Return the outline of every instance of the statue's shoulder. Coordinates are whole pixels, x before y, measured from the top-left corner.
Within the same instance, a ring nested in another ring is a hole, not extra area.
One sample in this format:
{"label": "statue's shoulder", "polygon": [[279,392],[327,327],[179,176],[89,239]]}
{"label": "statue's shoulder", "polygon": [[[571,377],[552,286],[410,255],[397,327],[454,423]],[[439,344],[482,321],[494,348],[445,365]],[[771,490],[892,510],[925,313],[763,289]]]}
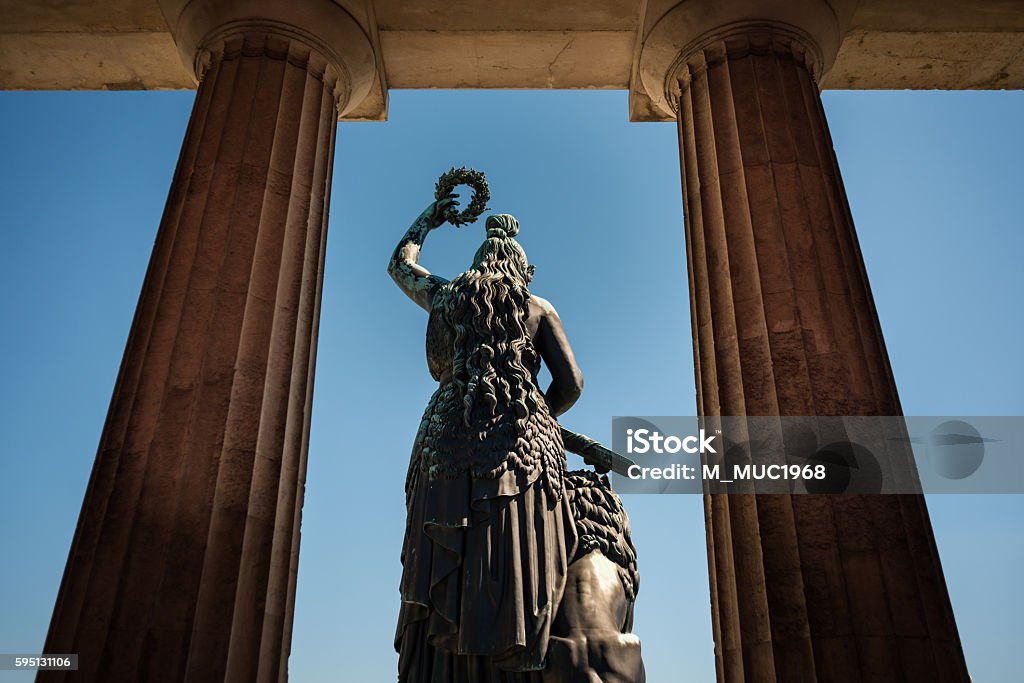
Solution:
{"label": "statue's shoulder", "polygon": [[531,292],[530,299],[531,314],[535,311],[539,318],[540,317],[557,316],[557,312],[552,304],[547,300],[532,293]]}
{"label": "statue's shoulder", "polygon": [[529,304],[529,313],[527,322],[527,326],[531,337],[536,335],[541,325],[544,320],[549,327],[552,320],[558,319],[554,306],[548,300],[531,293]]}
{"label": "statue's shoulder", "polygon": [[443,310],[446,306],[454,291],[451,282],[437,277],[438,282],[436,282],[429,292],[429,305],[428,312],[433,316],[436,311]]}

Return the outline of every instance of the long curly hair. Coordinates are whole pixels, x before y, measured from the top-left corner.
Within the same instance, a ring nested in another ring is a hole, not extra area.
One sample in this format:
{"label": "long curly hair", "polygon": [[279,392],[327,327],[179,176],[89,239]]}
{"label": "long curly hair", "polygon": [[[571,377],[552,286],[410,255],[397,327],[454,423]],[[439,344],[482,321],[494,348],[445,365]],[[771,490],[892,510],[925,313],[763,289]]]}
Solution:
{"label": "long curly hair", "polygon": [[467,427],[471,426],[480,409],[485,408],[484,419],[491,418],[507,410],[512,411],[516,433],[521,436],[526,432],[528,416],[539,410],[547,410],[540,397],[530,368],[537,366],[538,359],[526,326],[530,296],[528,287],[533,275],[533,267],[529,265],[524,250],[514,238],[519,232],[519,223],[512,215],[500,214],[489,217],[486,223],[487,237],[476,253],[471,267],[446,285],[440,301],[442,314],[454,331],[453,379],[463,402],[463,421]]}

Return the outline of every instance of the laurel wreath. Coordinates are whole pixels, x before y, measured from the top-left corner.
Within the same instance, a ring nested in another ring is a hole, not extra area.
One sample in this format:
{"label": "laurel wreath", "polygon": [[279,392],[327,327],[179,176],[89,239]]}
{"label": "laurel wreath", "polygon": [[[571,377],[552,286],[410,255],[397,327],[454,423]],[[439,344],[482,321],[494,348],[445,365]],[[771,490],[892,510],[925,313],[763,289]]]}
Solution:
{"label": "laurel wreath", "polygon": [[467,185],[473,189],[473,198],[461,213],[449,206],[445,213],[445,220],[456,227],[476,221],[483,212],[488,209],[486,205],[490,197],[490,192],[483,172],[464,167],[450,169],[440,177],[435,187],[435,199],[439,200],[449,195],[457,185]]}

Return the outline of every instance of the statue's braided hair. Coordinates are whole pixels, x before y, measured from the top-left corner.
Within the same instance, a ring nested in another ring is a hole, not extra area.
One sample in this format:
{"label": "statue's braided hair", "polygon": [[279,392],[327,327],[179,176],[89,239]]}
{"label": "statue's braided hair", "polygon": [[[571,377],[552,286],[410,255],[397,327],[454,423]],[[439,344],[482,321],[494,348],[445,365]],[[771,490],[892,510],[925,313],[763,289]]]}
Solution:
{"label": "statue's braided hair", "polygon": [[486,406],[485,416],[490,417],[507,410],[513,413],[516,433],[521,436],[525,433],[528,415],[547,408],[539,396],[529,368],[536,367],[538,360],[526,326],[530,294],[527,288],[534,274],[522,248],[514,238],[519,230],[519,223],[512,215],[502,214],[489,217],[487,221],[487,237],[476,253],[472,266],[444,287],[441,310],[454,332],[453,380],[463,401],[463,421],[467,427],[474,423],[474,411]]}

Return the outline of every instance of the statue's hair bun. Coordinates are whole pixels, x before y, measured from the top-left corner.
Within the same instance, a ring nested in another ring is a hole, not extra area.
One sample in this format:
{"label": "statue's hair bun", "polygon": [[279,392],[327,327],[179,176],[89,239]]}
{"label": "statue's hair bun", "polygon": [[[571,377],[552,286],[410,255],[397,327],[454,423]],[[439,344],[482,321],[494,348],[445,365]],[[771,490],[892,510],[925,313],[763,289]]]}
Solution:
{"label": "statue's hair bun", "polygon": [[509,214],[497,214],[489,217],[486,223],[486,229],[487,237],[500,239],[509,238],[513,238],[519,233],[520,227],[516,218]]}

